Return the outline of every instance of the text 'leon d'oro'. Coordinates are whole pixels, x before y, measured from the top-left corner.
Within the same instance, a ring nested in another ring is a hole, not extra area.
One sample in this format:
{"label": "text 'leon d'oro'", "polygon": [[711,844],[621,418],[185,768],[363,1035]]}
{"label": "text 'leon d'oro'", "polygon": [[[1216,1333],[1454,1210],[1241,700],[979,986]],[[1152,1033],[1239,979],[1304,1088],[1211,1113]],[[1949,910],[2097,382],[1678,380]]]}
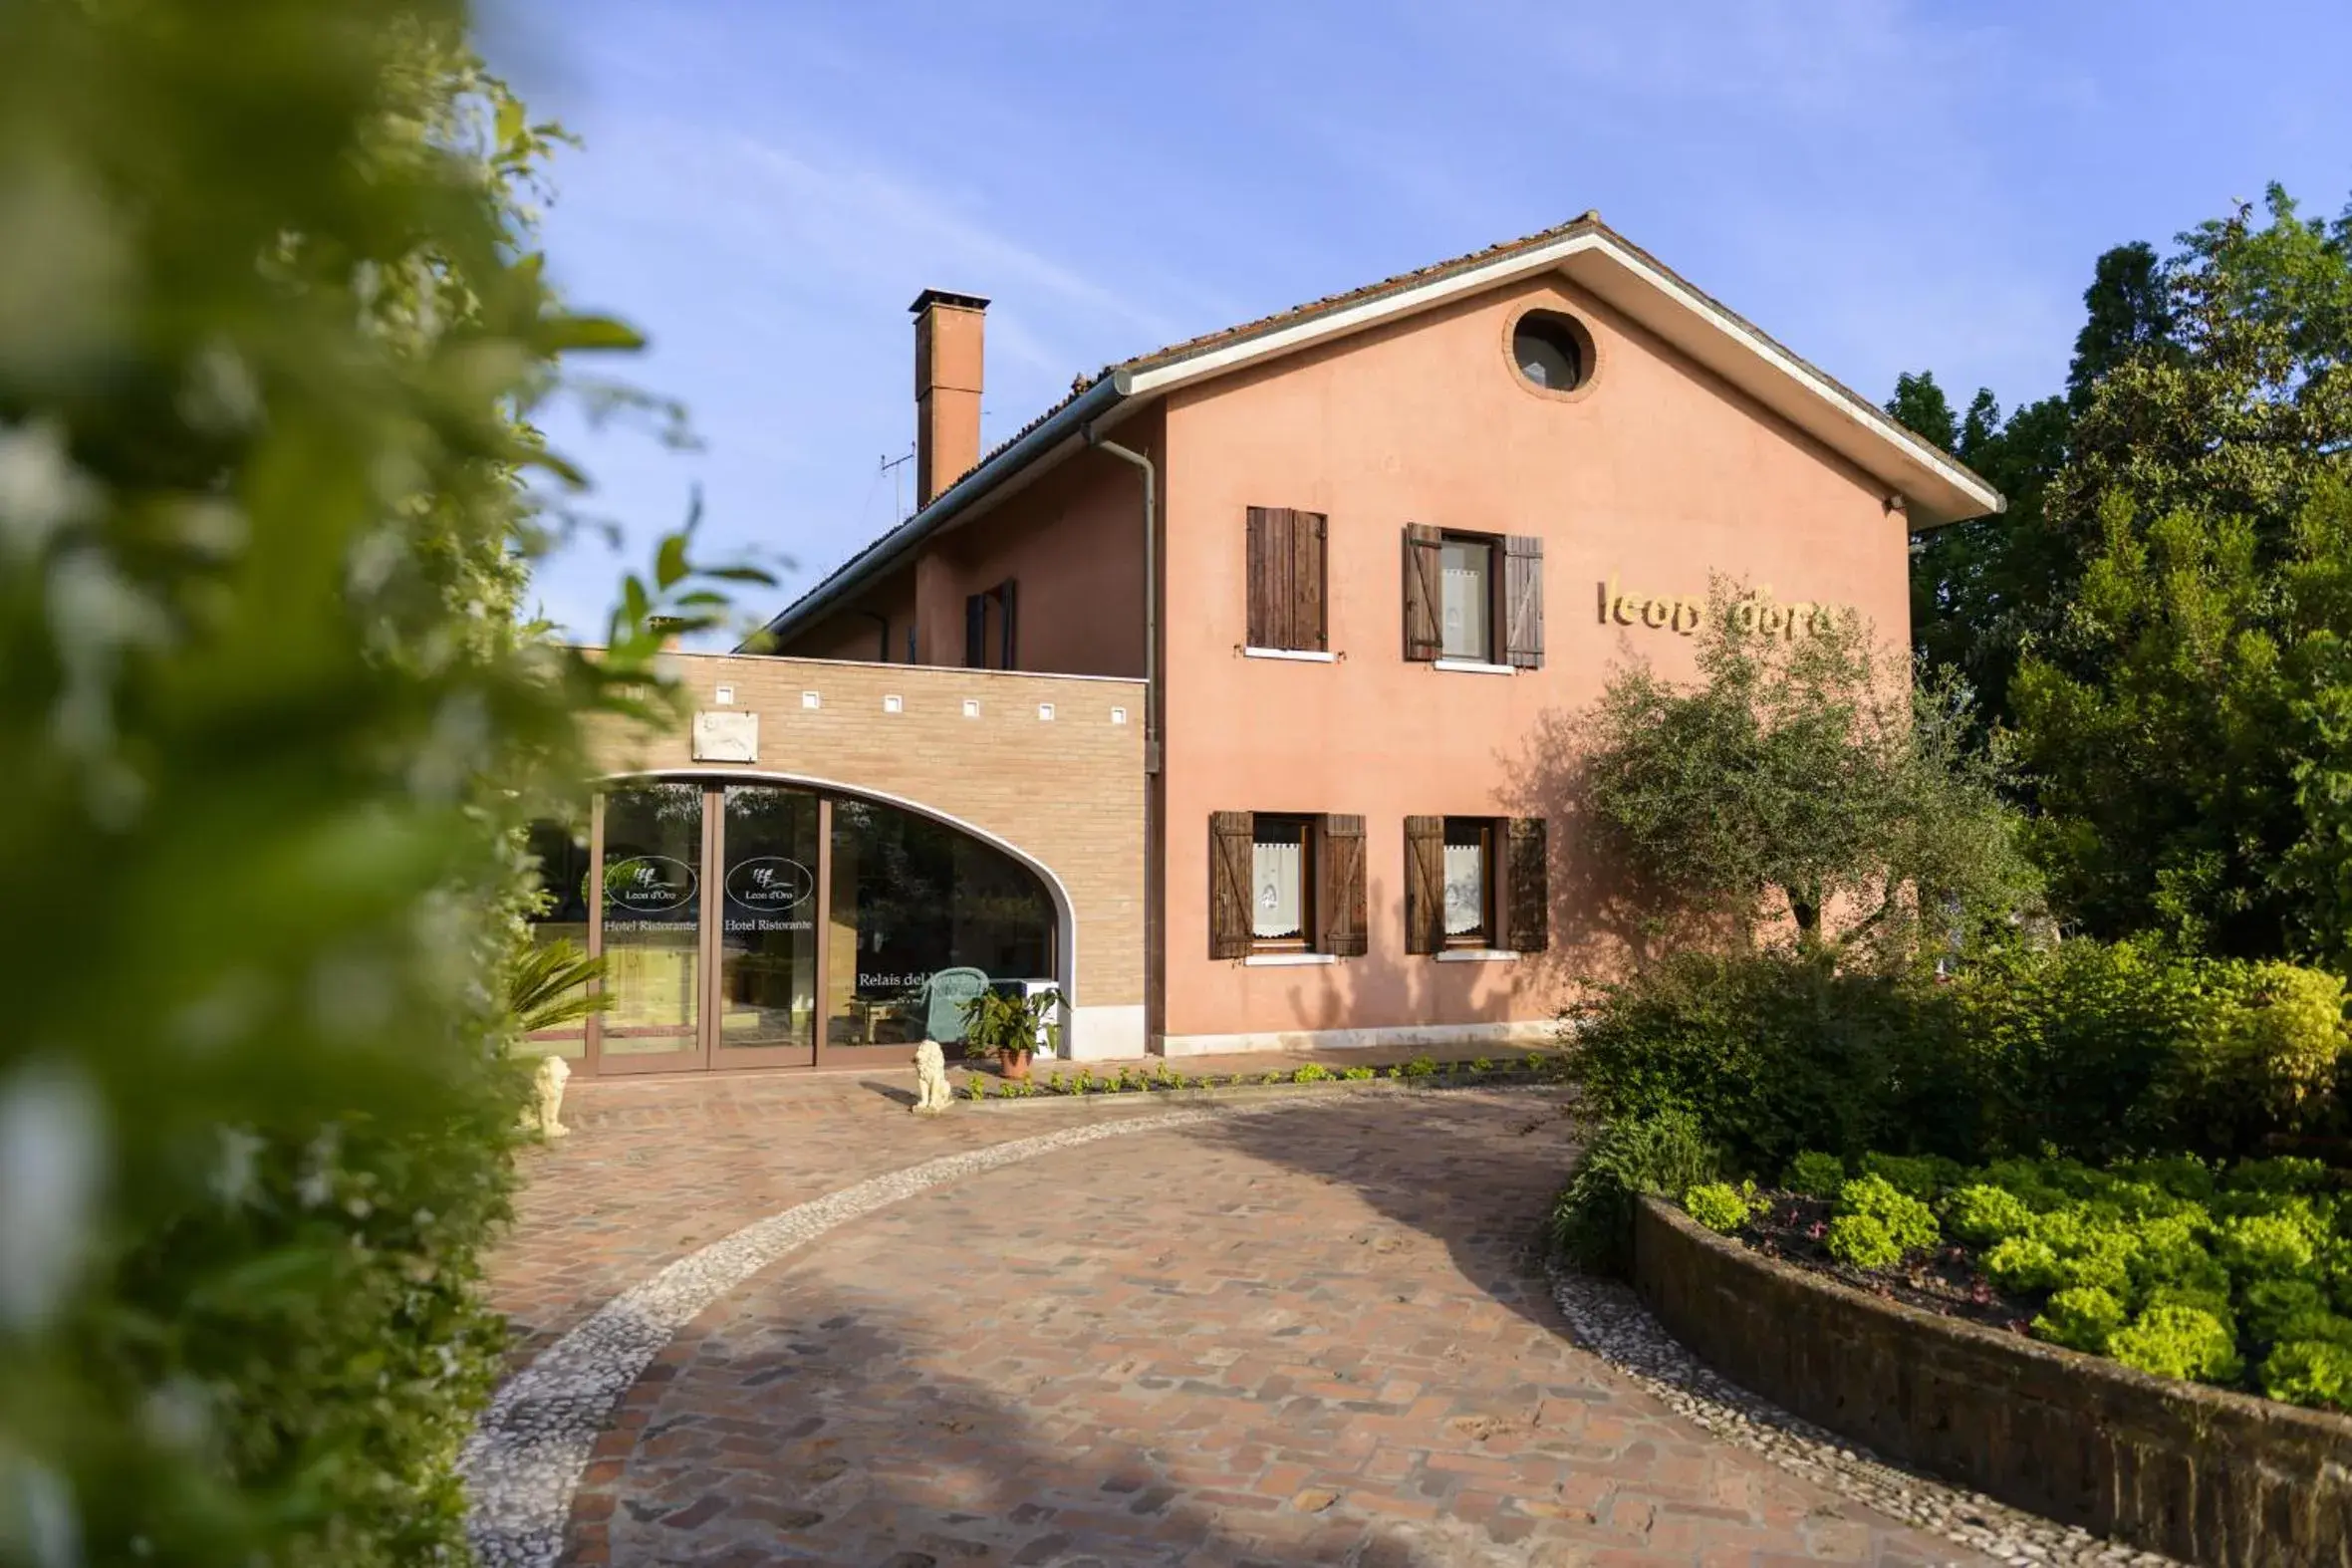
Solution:
{"label": "text 'leon d'oro'", "polygon": [[[1830,629],[1841,615],[1852,613],[1849,607],[1809,601],[1778,602],[1768,584],[1729,601],[1725,611],[1735,631],[1793,640]],[[1703,623],[1709,601],[1704,595],[1651,596],[1621,592],[1614,577],[1597,585],[1601,623],[1668,631],[1687,636],[1694,635]]]}

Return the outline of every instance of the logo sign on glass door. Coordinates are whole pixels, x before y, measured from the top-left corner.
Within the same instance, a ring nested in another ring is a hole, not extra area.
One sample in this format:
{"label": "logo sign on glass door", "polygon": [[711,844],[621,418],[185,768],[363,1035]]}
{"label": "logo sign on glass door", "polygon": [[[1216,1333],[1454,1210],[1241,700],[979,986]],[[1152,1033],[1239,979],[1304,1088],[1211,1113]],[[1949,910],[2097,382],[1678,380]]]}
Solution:
{"label": "logo sign on glass door", "polygon": [[634,915],[654,915],[669,914],[690,905],[698,885],[693,869],[682,861],[666,856],[647,855],[621,860],[608,866],[605,876],[605,895],[608,907]]}
{"label": "logo sign on glass door", "polygon": [[755,917],[749,920],[727,919],[728,929],[778,930],[807,928],[811,922],[803,910],[814,892],[814,877],[803,864],[783,857],[753,857],[734,863],[728,870],[724,885],[729,904]]}

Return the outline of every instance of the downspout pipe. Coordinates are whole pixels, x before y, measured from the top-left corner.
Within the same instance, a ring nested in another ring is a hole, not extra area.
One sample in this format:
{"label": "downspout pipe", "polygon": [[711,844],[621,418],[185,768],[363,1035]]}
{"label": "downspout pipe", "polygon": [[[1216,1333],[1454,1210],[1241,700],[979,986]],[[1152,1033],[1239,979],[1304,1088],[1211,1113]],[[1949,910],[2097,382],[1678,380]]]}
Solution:
{"label": "downspout pipe", "polygon": [[1136,467],[1141,472],[1143,489],[1145,633],[1145,721],[1146,773],[1155,776],[1161,771],[1160,702],[1158,670],[1158,647],[1156,467],[1148,457],[1102,436],[1091,420],[1081,428],[1087,444]]}
{"label": "downspout pipe", "polygon": [[1162,929],[1165,883],[1162,825],[1165,817],[1158,637],[1157,498],[1156,469],[1149,457],[1104,438],[1091,419],[1081,426],[1086,444],[1133,465],[1142,475],[1144,532],[1145,679],[1146,895],[1144,905],[1145,1047],[1150,1052],[1157,1034],[1165,1033],[1164,984],[1155,973],[1155,955],[1163,951]]}

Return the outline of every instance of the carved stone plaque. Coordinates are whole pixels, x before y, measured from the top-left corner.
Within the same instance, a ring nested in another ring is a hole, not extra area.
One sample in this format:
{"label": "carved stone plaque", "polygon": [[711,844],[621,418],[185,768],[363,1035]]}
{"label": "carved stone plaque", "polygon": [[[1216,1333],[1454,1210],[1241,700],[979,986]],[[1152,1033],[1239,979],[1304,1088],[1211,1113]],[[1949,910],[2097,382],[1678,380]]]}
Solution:
{"label": "carved stone plaque", "polygon": [[694,713],[691,730],[692,761],[701,762],[756,762],[758,758],[758,714],[751,712],[728,710],[704,710]]}

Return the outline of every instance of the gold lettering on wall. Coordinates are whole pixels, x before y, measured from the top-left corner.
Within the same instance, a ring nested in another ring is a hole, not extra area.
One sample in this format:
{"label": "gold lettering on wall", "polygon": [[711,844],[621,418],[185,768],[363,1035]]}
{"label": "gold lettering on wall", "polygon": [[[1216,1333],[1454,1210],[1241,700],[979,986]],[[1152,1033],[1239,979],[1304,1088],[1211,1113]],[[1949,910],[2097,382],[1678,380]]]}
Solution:
{"label": "gold lettering on wall", "polygon": [[[1732,627],[1743,634],[1758,634],[1790,641],[1829,629],[1840,616],[1851,613],[1851,607],[1808,601],[1777,602],[1769,585],[1765,585],[1734,600],[1726,610]],[[1614,577],[1597,585],[1599,593],[1599,619],[1602,624],[1670,631],[1683,636],[1694,636],[1704,621],[1709,601],[1702,595],[1660,596],[1623,593]]]}

